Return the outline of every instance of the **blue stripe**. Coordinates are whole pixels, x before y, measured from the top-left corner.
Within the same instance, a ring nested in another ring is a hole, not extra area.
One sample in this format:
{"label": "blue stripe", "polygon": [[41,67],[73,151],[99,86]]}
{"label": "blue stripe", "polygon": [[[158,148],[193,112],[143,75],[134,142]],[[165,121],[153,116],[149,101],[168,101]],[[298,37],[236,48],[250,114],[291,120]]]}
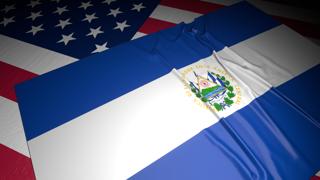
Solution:
{"label": "blue stripe", "polygon": [[[265,31],[277,25],[273,20],[246,3],[239,3],[239,4],[222,9],[198,19],[197,22],[190,25],[181,24],[175,27],[135,41],[114,48],[104,53],[86,58],[83,60],[51,72],[27,82],[21,84],[16,87],[16,91],[20,109],[22,115],[24,128],[27,140],[34,138],[85,113],[110,101],[147,83],[169,72],[173,67],[179,68],[192,63],[211,54],[211,50],[206,43],[198,39],[202,37],[201,28],[206,26],[206,34],[210,33],[213,37],[217,35],[222,36],[219,40],[228,46]],[[232,35],[227,36],[228,32]]]}
{"label": "blue stripe", "polygon": [[[194,44],[194,38],[201,42],[209,50],[205,52],[211,53],[213,49],[216,51],[222,50],[225,46],[231,46],[280,25],[280,24],[262,12],[252,6],[246,2],[242,2],[213,12],[198,18],[191,24],[181,27],[182,30],[177,30],[178,28],[160,32],[161,36],[164,40],[159,42],[157,48],[160,54],[166,58],[169,64],[176,68],[180,68],[195,62],[195,58],[188,58],[183,55],[184,51],[180,50],[181,46],[185,46],[193,51],[200,52],[198,59],[208,56],[209,54],[204,52],[203,47],[199,47]],[[180,45],[169,42],[164,41],[168,39],[173,40]],[[182,35],[180,32],[186,32]],[[171,57],[174,53],[175,57]]]}
{"label": "blue stripe", "polygon": [[[303,109],[305,113],[309,116],[314,117],[314,119],[319,121],[320,124],[320,115],[319,111],[320,103],[320,92],[319,75],[320,67],[319,65],[314,68],[313,68],[308,72],[308,76],[297,76],[295,81],[290,81],[284,85],[279,87],[278,89],[284,96],[297,104],[299,109]],[[307,91],[304,90],[307,89]]]}
{"label": "blue stripe", "polygon": [[[320,87],[313,82],[305,81],[307,79],[314,79],[320,76],[320,66],[318,66],[276,89],[272,89],[263,95],[256,99],[246,107],[224,119],[218,123],[204,130],[194,137],[135,175],[130,179],[185,179],[183,180],[192,179],[263,179],[308,179],[316,173],[320,167],[320,146],[319,142],[320,136],[320,122],[300,111],[296,106],[287,101],[279,92],[292,95],[296,93],[296,89],[291,87],[304,86],[298,93],[309,99],[316,96],[309,93],[314,87],[319,93]],[[317,102],[299,101],[303,107],[315,106],[319,108],[319,97]],[[319,110],[315,115],[319,117]]]}

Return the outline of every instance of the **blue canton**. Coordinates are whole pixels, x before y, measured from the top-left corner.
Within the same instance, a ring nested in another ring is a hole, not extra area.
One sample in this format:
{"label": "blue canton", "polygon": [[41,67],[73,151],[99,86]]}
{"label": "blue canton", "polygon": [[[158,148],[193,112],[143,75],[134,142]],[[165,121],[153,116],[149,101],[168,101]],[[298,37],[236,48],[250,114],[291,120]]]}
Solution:
{"label": "blue canton", "polygon": [[0,12],[0,33],[13,38],[17,39],[77,58],[82,58],[94,53],[101,52],[122,43],[130,40],[143,24],[160,1],[136,0],[87,0],[83,1],[53,0],[34,0],[28,1],[22,0],[17,2],[11,1],[1,1]]}

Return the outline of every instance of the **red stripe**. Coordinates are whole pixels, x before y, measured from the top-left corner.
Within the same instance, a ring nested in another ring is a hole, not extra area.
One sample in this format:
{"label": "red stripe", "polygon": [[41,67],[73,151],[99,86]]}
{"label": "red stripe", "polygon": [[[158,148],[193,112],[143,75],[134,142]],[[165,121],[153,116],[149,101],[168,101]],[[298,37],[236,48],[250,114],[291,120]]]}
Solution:
{"label": "red stripe", "polygon": [[32,78],[38,75],[35,74],[25,70],[6,63],[0,61],[0,95],[13,101],[16,101],[16,97],[14,88],[16,84]]}
{"label": "red stripe", "polygon": [[152,18],[148,18],[142,26],[140,27],[139,32],[146,33],[144,34],[149,34],[160,31],[161,30],[169,28],[174,26],[176,24],[168,22]]}
{"label": "red stripe", "polygon": [[314,24],[291,19],[278,16],[273,16],[274,18],[278,20],[282,23],[286,25],[304,36],[310,37],[318,39],[320,39],[320,25],[318,25]]}
{"label": "red stripe", "polygon": [[309,179],[312,180],[320,180],[320,177],[316,176],[313,176]]}
{"label": "red stripe", "polygon": [[198,13],[203,14],[211,12],[224,6],[222,5],[206,2],[201,1],[197,0],[161,0],[160,4],[163,5],[175,8]]}
{"label": "red stripe", "polygon": [[29,180],[34,180],[36,179],[34,173],[32,165],[31,159],[7,147],[1,144],[0,145],[0,179],[17,180],[22,180],[20,179]]}

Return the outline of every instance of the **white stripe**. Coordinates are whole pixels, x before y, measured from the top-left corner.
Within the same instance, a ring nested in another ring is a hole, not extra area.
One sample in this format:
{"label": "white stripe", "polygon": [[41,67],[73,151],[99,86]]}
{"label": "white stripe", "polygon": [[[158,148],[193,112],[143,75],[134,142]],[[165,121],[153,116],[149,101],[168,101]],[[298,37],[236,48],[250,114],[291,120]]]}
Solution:
{"label": "white stripe", "polygon": [[[217,73],[224,77],[229,81],[231,86],[233,86],[234,90],[236,96],[233,99],[234,103],[231,107],[217,113],[212,106],[213,114],[219,118],[226,117],[247,105],[257,97],[265,92],[270,89],[271,85],[266,85],[264,84],[256,78],[255,85],[259,87],[259,89],[254,89],[254,93],[250,87],[249,87],[239,78],[233,75],[233,72],[230,72],[231,67],[236,69],[240,68],[240,64],[233,64],[229,66],[223,66],[226,65],[222,62],[228,57],[227,59],[234,58],[234,57],[229,56],[229,51],[227,47],[217,53],[213,51],[213,55],[206,58],[200,60],[192,64],[185,67],[179,69],[182,79],[185,79],[185,83],[189,86],[190,81],[199,84],[195,78],[193,72],[206,79],[208,78],[206,73],[210,72]],[[225,58],[222,60],[221,58]],[[222,101],[218,101],[219,103]],[[237,57],[236,58],[242,59]]]}
{"label": "white stripe", "polygon": [[[26,142],[21,119],[17,103],[0,96],[0,143],[3,144],[8,147],[29,157],[28,147]],[[1,152],[0,155],[1,157]]]}
{"label": "white stripe", "polygon": [[167,153],[193,136],[205,128],[218,121],[209,111],[196,105],[191,98],[186,95],[186,90],[184,84],[177,78],[175,74],[171,73],[160,78],[106,104],[50,131],[29,141],[29,145],[36,174],[38,179],[126,179]]}
{"label": "white stripe", "polygon": [[[240,94],[237,94],[242,101],[238,104],[234,104],[231,108],[219,113],[214,113],[205,109],[201,101],[195,97],[185,85],[181,81],[182,74],[189,69],[197,70],[197,67],[210,65],[212,67],[219,67],[217,61],[211,56],[185,67],[179,70],[181,76],[177,77],[172,74],[166,75],[148,84],[94,110],[54,129],[29,141],[33,162],[36,172],[38,178],[50,176],[54,179],[58,179],[66,176],[70,179],[78,179],[82,177],[93,177],[99,179],[122,179],[127,178],[145,167],[195,135],[203,129],[217,122],[219,117],[225,117],[249,104],[255,98],[267,91],[271,86],[260,81],[253,75],[254,84],[260,88],[255,88],[253,93],[242,81],[232,85],[240,86]],[[230,57],[229,50],[225,49],[219,52],[219,56]],[[90,163],[88,164],[81,164],[78,160]],[[71,172],[81,172],[85,174],[77,174]],[[190,97],[185,93],[190,92]],[[75,165],[68,164],[68,162],[74,163]],[[241,65],[237,64],[234,66],[238,67]],[[232,66],[227,65],[228,69]],[[59,167],[54,169],[51,167]]]}
{"label": "white stripe", "polygon": [[148,34],[146,34],[141,32],[137,32],[133,37],[131,40],[133,40],[144,36]]}
{"label": "white stripe", "polygon": [[[26,70],[38,74],[42,74],[60,67],[76,61],[76,59],[71,57],[60,54],[28,43],[15,39],[0,34],[0,40],[1,44],[0,53],[0,61],[2,61],[12,65]],[[0,115],[1,119],[0,124],[0,143],[1,143],[29,157],[29,154],[26,141],[18,107],[17,103],[0,96]]]}
{"label": "white stripe", "polygon": [[151,15],[150,16],[150,17],[164,21],[165,21],[177,24],[183,22],[187,23],[191,22],[196,18],[200,16],[201,16],[201,14],[183,10],[170,7],[162,5],[158,5]]}
{"label": "white stripe", "polygon": [[[277,27],[260,34],[235,45],[230,48],[229,55],[236,57],[241,57],[241,61],[231,63],[241,64],[244,69],[249,69],[264,79],[273,86],[278,86],[292,78],[306,71],[320,62],[320,49],[319,47],[284,25],[281,25]],[[251,87],[255,87],[254,81],[247,80]],[[238,76],[240,77],[247,74],[239,71]],[[230,60],[238,60],[238,58],[234,58]],[[245,77],[240,78],[245,80]]]}
{"label": "white stripe", "polygon": [[0,35],[1,48],[0,51],[0,60],[12,65],[16,66],[34,73],[38,74],[42,74],[55,69],[76,61],[76,59],[50,50],[46,49],[15,39],[8,37],[9,36]]}
{"label": "white stripe", "polygon": [[[65,179],[122,179],[127,178],[145,167],[190,138],[203,129],[217,122],[217,118],[209,111],[195,104],[192,97],[186,97],[186,90],[181,81],[173,74],[169,74],[97,108],[75,119],[29,141],[29,145],[37,178]],[[318,64],[320,59],[319,47],[283,25],[281,25],[235,45],[229,48],[225,48],[216,54],[220,62],[235,79],[241,87],[244,102],[231,111],[237,110],[265,92],[272,86],[278,86],[305,71]],[[211,57],[201,60],[201,62],[209,61]]]}
{"label": "white stripe", "polygon": [[319,170],[316,174],[316,176],[319,176],[320,178],[320,172]]}

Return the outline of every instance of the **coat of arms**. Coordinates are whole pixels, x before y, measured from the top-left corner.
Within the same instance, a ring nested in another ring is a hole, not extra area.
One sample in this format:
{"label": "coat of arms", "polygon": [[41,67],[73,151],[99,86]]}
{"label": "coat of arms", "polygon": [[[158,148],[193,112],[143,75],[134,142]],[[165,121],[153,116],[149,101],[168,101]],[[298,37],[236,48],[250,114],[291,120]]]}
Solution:
{"label": "coat of arms", "polygon": [[236,96],[234,89],[230,82],[225,76],[214,73],[210,71],[207,71],[207,73],[206,77],[204,77],[198,74],[194,71],[193,72],[195,81],[189,81],[189,85],[191,89],[191,90],[196,96],[198,98],[202,101],[209,104],[210,106],[214,108],[218,111],[222,111],[228,107],[230,107],[234,102],[233,98]]}

